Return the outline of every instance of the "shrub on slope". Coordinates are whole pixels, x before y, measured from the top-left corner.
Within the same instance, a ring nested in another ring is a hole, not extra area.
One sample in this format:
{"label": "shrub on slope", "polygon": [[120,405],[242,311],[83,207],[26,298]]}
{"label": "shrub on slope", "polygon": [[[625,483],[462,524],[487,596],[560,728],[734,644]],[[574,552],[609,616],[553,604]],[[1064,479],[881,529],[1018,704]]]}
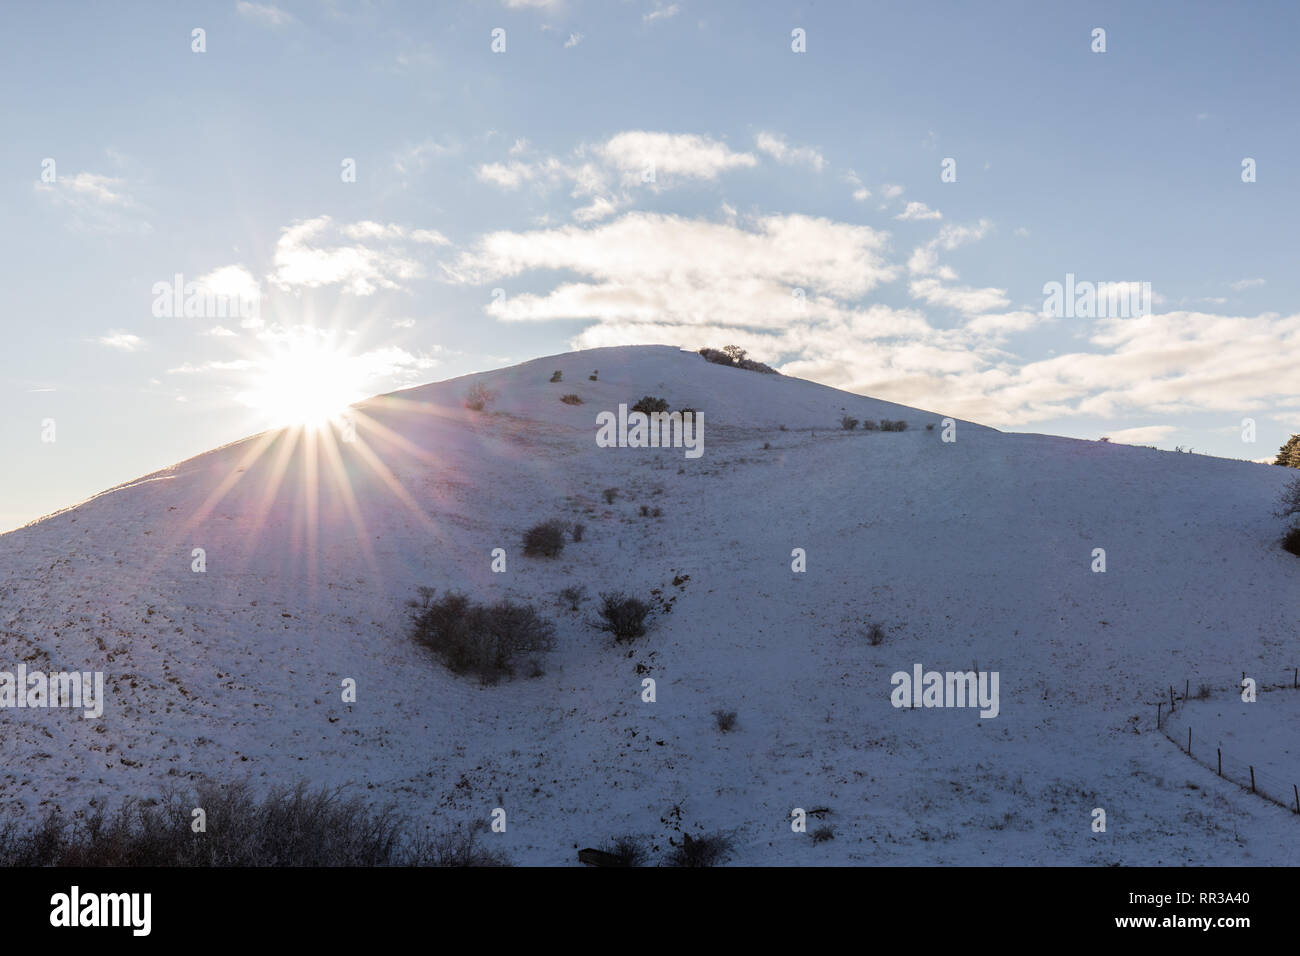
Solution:
{"label": "shrub on slope", "polygon": [[514,664],[521,655],[549,651],[554,645],[554,625],[542,617],[529,605],[516,604],[506,599],[487,605],[472,602],[465,594],[450,592],[434,601],[431,589],[422,589],[424,603],[419,606],[412,632],[414,641],[432,650],[454,674],[475,673],[487,684],[513,674]]}

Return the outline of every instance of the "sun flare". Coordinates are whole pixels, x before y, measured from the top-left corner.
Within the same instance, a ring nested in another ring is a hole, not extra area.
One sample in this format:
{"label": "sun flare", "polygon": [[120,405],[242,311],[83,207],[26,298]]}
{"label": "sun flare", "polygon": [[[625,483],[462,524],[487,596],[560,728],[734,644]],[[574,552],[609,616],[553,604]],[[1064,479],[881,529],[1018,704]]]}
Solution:
{"label": "sun flare", "polygon": [[339,417],[347,407],[365,397],[362,390],[363,380],[356,359],[328,342],[300,338],[279,344],[273,352],[255,364],[253,386],[241,396],[242,401],[268,420],[273,427],[301,426],[318,428]]}

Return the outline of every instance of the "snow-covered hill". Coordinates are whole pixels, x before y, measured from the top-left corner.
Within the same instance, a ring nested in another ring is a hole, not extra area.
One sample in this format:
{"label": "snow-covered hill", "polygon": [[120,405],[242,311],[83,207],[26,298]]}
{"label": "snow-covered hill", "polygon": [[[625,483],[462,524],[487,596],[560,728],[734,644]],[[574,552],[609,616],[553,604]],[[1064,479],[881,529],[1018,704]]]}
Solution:
{"label": "snow-covered hill", "polygon": [[[1230,683],[1244,670],[1274,683],[1299,663],[1300,561],[1280,549],[1272,507],[1288,474],[1276,467],[956,424],[956,442],[942,442],[942,417],[798,380],[716,366],[691,353],[658,346],[578,351],[376,398],[359,406],[357,442],[291,440],[287,432],[257,436],[178,464],[0,538],[0,669],[104,670],[108,689],[103,718],[50,710],[0,710],[0,808],[36,817],[52,806],[72,812],[94,798],[148,797],[193,775],[353,785],[435,830],[506,808],[508,832],[489,836],[519,863],[576,864],[576,849],[631,831],[665,847],[677,829],[734,831],[734,864],[909,863],[1293,863],[1300,817],[1243,792],[1184,757],[1154,727],[1156,703],[1169,684]],[[449,674],[408,638],[409,600],[420,585],[534,602],[559,626],[543,677],[487,686]],[[703,411],[705,451],[596,447],[595,414],[650,394]],[[920,662],[926,669],[998,671],[1001,713],[987,720],[971,709],[894,709],[890,675]],[[592,626],[597,592],[616,589],[651,598],[660,608],[646,637],[619,647]],[[520,532],[550,516],[585,523],[585,536],[553,561],[522,556]],[[789,827],[791,808],[827,808],[835,839],[819,843]],[[839,418],[905,419],[907,432],[843,432]],[[481,380],[497,397],[483,414],[461,406],[468,387]],[[585,586],[589,598],[575,614],[556,597],[565,586]],[[872,647],[860,633],[869,621],[885,625],[886,641]],[[712,714],[735,709],[737,727],[723,735]],[[492,549],[507,550],[507,573],[491,572]],[[1107,810],[1107,833],[1091,832],[1093,808]],[[806,549],[807,572],[791,572],[793,548]],[[356,679],[357,703],[341,702],[343,679]],[[657,701],[641,701],[644,677],[657,681]],[[1105,548],[1107,572],[1092,572],[1094,548]],[[205,550],[206,572],[192,571],[194,548]]]}

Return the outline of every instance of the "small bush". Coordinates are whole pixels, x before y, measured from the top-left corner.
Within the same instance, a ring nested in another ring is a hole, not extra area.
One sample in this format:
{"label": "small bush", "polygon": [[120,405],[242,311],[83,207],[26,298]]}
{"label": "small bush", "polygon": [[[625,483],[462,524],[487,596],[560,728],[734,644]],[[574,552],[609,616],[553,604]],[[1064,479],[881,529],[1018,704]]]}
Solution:
{"label": "small bush", "polygon": [[864,431],[875,431],[879,429],[877,423],[871,420],[863,420],[862,425]]}
{"label": "small bush", "polygon": [[589,381],[598,381],[598,371],[594,371],[589,377]]}
{"label": "small bush", "polygon": [[562,381],[562,372],[559,370],[555,370],[550,380],[551,383],[558,383]]}
{"label": "small bush", "polygon": [[778,427],[780,431],[784,432],[788,430],[786,425],[782,424]]}
{"label": "small bush", "polygon": [[649,506],[645,505],[641,505],[640,508],[640,512],[639,512],[642,517],[649,517]]}
{"label": "small bush", "polygon": [[603,852],[614,858],[616,862],[610,865],[621,867],[639,867],[645,865],[649,855],[639,838],[633,835],[625,835],[614,839],[601,848]]}
{"label": "small bush", "polygon": [[765,442],[763,446],[763,450],[770,450],[771,447],[770,442]]}
{"label": "small bush", "polygon": [[1282,545],[1285,550],[1294,555],[1300,556],[1300,525],[1290,529],[1283,538]]}
{"label": "small bush", "polygon": [[852,430],[856,429],[859,423],[859,419],[846,415],[842,417],[840,424],[844,430]]}
{"label": "small bush", "polygon": [[583,400],[578,395],[570,393],[563,396],[560,399],[563,403],[571,405],[578,405],[583,404]]}
{"label": "small bush", "polygon": [[864,630],[864,636],[867,642],[871,646],[879,646],[884,642],[886,635],[884,628],[878,623],[872,623]]}
{"label": "small bush", "polygon": [[731,731],[735,726],[737,719],[737,712],[720,709],[713,711],[717,727],[721,732],[725,733]]}
{"label": "small bush", "polygon": [[554,642],[554,626],[531,607],[504,600],[488,605],[474,603],[464,594],[449,592],[436,602],[429,594],[416,616],[412,636],[417,643],[433,651],[453,673],[477,673],[486,684],[513,673],[514,660],[521,655],[551,650]]}
{"label": "small bush", "polygon": [[582,600],[584,600],[586,595],[586,591],[585,587],[579,586],[571,586],[563,589],[559,592],[559,597],[562,602],[568,605],[571,611],[577,611]]}
{"label": "small bush", "polygon": [[658,412],[668,412],[670,407],[668,402],[662,398],[647,395],[640,399],[632,406],[631,411],[636,412],[641,412],[647,415]]}
{"label": "small bush", "polygon": [[720,350],[711,348],[702,348],[698,350],[699,354],[712,363],[770,374],[779,374],[776,370],[765,364],[748,358],[745,350],[737,346],[732,345]]}
{"label": "small bush", "polygon": [[486,827],[486,823],[481,820],[462,829],[446,831],[430,839],[418,841],[407,854],[406,863],[411,866],[448,867],[502,867],[510,865],[508,858],[502,852],[485,848],[479,841],[480,834]]}
{"label": "small bush", "polygon": [[523,552],[526,556],[537,556],[554,557],[560,554],[564,547],[567,524],[558,520],[550,520],[533,526],[524,533],[522,542]]}
{"label": "small bush", "polygon": [[1199,687],[1194,699],[1203,700],[1207,699],[1211,696],[1212,690],[1211,686],[1209,684],[1202,683]]}
{"label": "small bush", "polygon": [[1278,505],[1275,515],[1280,518],[1300,517],[1300,475],[1290,481],[1284,488],[1279,498]]}
{"label": "small bush", "polygon": [[679,411],[684,423],[688,419],[693,422],[697,413],[697,409],[690,407],[683,407]]}
{"label": "small bush", "polygon": [[887,432],[901,432],[906,430],[908,424],[903,420],[892,420],[882,419],[880,422],[880,430]]}
{"label": "small bush", "polygon": [[664,864],[671,867],[711,867],[722,861],[731,848],[732,842],[730,837],[722,833],[692,837],[688,834],[683,834],[683,843],[668,854]]}
{"label": "small bush", "polygon": [[465,395],[464,400],[465,407],[473,411],[482,411],[493,401],[495,396],[487,386],[480,382],[470,386]]}
{"label": "small bush", "polygon": [[828,841],[834,839],[834,828],[829,825],[822,825],[812,832],[812,840],[814,844]]}
{"label": "small bush", "polygon": [[650,515],[657,518],[662,516],[662,509],[658,507],[654,507]]}
{"label": "small bush", "polygon": [[934,423],[927,423],[926,428],[927,431],[933,431],[935,427]]}
{"label": "small bush", "polygon": [[646,632],[645,620],[652,608],[648,603],[620,592],[601,593],[602,604],[599,611],[602,621],[598,623],[599,629],[613,634],[616,641],[624,641],[643,636]]}
{"label": "small bush", "polygon": [[585,529],[585,525],[581,523],[575,523],[572,528],[572,540],[576,543],[581,542],[582,540]]}
{"label": "small bush", "polygon": [[619,489],[614,487],[606,488],[602,493],[607,504],[613,504],[619,493]]}

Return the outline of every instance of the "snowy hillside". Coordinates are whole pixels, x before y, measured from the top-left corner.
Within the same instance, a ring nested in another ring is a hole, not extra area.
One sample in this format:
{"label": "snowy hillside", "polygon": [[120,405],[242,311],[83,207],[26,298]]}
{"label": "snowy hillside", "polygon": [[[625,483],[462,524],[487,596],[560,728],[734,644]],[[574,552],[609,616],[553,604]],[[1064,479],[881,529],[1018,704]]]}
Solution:
{"label": "snowy hillside", "polygon": [[[1283,468],[956,424],[956,442],[941,441],[943,412],[918,411],[798,380],[712,365],[693,353],[660,346],[578,351],[376,398],[360,406],[356,442],[260,435],[178,464],[0,538],[0,669],[104,670],[108,697],[102,719],[56,710],[0,711],[0,808],[36,817],[52,806],[73,812],[95,798],[147,797],[195,775],[351,785],[436,830],[506,808],[508,832],[489,836],[519,864],[576,864],[576,849],[633,832],[664,848],[677,831],[734,831],[733,863],[1292,864],[1300,818],[1241,790],[1181,754],[1154,726],[1157,702],[1170,684],[1231,686],[1243,670],[1275,684],[1299,664],[1300,561],[1278,548],[1273,505],[1287,476]],[[543,676],[489,686],[452,675],[409,639],[409,600],[421,585],[532,602],[558,625]],[[704,455],[689,460],[680,449],[597,448],[595,417],[649,394],[704,413]],[[991,670],[1000,674],[1000,713],[891,706],[891,674],[919,665],[940,671]],[[597,593],[618,588],[657,603],[647,636],[621,646],[592,626]],[[522,530],[552,516],[585,523],[585,535],[552,560],[520,552]],[[818,843],[789,827],[792,808],[824,808],[835,839]],[[906,420],[906,432],[842,431],[841,415]],[[1293,722],[1270,772],[1300,778]],[[484,413],[463,408],[466,389],[481,380],[497,397]],[[556,597],[569,585],[587,589],[577,614]],[[874,647],[861,634],[870,621],[885,625],[886,640]],[[715,726],[715,709],[737,711],[729,734]],[[492,549],[506,549],[507,573],[491,572]],[[357,703],[341,702],[343,679],[357,680]],[[1107,810],[1107,833],[1090,830],[1095,807]],[[793,548],[806,549],[807,572],[791,571]],[[657,681],[657,701],[641,701],[644,677]],[[1092,572],[1094,548],[1106,549],[1106,573]],[[194,548],[205,549],[206,571],[192,571]]]}

